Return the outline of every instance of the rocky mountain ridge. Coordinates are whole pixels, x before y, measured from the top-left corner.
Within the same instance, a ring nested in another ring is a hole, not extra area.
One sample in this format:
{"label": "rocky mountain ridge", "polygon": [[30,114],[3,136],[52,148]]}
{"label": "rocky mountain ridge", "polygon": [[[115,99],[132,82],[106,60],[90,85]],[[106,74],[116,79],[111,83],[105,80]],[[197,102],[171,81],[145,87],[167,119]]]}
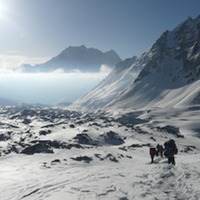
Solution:
{"label": "rocky mountain ridge", "polygon": [[[187,99],[187,105],[192,104],[194,99],[198,99],[200,92],[198,81],[200,77],[200,16],[195,19],[190,18],[190,17],[171,31],[165,31],[149,50],[133,61],[132,65],[128,65],[119,72],[116,67],[110,75],[101,83],[102,87],[97,90],[96,88],[90,93],[86,95],[87,99],[84,98],[80,99],[73,104],[76,106],[84,106],[88,109],[95,108],[108,108],[112,107],[119,108],[135,109],[139,108],[157,106],[165,107],[166,106],[176,106],[181,100],[183,104],[186,103],[183,99]],[[111,85],[118,94],[112,96],[112,90],[106,90],[103,96],[101,90],[104,88],[110,88]],[[192,99],[188,101],[191,92],[193,94]],[[194,94],[193,87],[197,87]],[[125,88],[120,86],[125,83]],[[95,91],[96,96],[92,95]],[[107,102],[103,104],[100,102]],[[183,96],[183,91],[185,92]]]}
{"label": "rocky mountain ridge", "polygon": [[122,60],[121,59],[114,50],[112,50],[105,52],[101,52],[100,50],[93,48],[87,48],[87,47],[83,45],[81,46],[70,46],[62,51],[62,52],[48,61],[44,63],[35,65],[33,66],[26,64],[25,63],[22,67],[22,71],[25,72],[49,72],[61,69],[66,72],[71,72],[77,70],[85,72],[98,72],[103,64],[107,66],[112,67]]}

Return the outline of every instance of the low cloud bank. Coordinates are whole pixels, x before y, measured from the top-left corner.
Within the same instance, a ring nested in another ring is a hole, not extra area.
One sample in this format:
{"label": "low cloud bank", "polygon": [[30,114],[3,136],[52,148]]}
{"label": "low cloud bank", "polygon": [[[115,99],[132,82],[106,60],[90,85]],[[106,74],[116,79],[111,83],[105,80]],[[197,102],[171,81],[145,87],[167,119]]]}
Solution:
{"label": "low cloud bank", "polygon": [[102,65],[99,71],[95,73],[83,72],[79,70],[75,70],[69,73],[64,72],[64,69],[60,68],[48,73],[23,73],[21,66],[22,64],[27,63],[32,65],[44,62],[50,58],[44,57],[34,57],[22,56],[18,54],[12,52],[9,54],[0,54],[0,90],[1,92],[0,97],[6,98],[20,102],[29,103],[35,103],[52,104],[62,102],[72,102],[74,101],[91,90],[104,78],[110,73],[111,69],[110,66]]}
{"label": "low cloud bank", "polygon": [[[74,101],[91,90],[104,78],[110,73],[110,69],[104,66],[103,65],[99,73],[85,73],[78,71],[70,73],[64,73],[64,69],[58,69],[50,73],[35,73],[31,74],[23,73],[8,73],[0,74],[0,85],[1,97],[7,98],[21,102],[28,103],[36,103],[51,104],[63,102],[72,102]],[[14,72],[11,69],[10,72]]]}

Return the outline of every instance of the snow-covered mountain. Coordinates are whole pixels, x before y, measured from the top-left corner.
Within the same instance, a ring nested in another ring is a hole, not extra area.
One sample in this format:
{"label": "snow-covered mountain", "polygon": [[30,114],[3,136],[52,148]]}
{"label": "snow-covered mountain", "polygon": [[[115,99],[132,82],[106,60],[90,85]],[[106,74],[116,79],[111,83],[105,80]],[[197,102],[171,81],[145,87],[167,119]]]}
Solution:
{"label": "snow-covered mountain", "polygon": [[135,55],[134,57],[125,60],[118,63],[112,71],[104,80],[100,82],[98,86],[96,87],[89,93],[77,100],[73,105],[73,107],[79,106],[83,107],[98,108],[102,108],[115,98],[125,89],[126,89],[137,75],[139,70],[133,63],[135,63],[136,59]]}
{"label": "snow-covered mountain", "polygon": [[95,72],[99,71],[102,65],[105,65],[111,67],[115,66],[117,63],[121,61],[121,59],[114,50],[111,50],[104,53],[97,49],[93,48],[88,48],[83,45],[81,46],[73,46],[75,47],[70,46],[64,50],[58,55],[54,57],[48,61],[44,63],[33,66],[25,64],[22,67],[22,71],[25,72],[48,72],[60,69],[62,69],[66,72],[74,71],[77,70],[85,72]]}
{"label": "snow-covered mountain", "polygon": [[[189,105],[199,103],[200,95],[200,16],[195,19],[189,18],[179,25],[173,30],[164,32],[158,40],[153,45],[149,50],[135,60],[132,65],[128,64],[120,70],[116,67],[110,75],[96,88],[89,94],[75,102],[73,106],[85,106],[88,108],[94,108],[111,107],[124,109],[150,107],[155,106],[159,107]],[[136,78],[135,75],[136,72],[140,73]],[[113,95],[113,91],[115,91],[115,95]]]}

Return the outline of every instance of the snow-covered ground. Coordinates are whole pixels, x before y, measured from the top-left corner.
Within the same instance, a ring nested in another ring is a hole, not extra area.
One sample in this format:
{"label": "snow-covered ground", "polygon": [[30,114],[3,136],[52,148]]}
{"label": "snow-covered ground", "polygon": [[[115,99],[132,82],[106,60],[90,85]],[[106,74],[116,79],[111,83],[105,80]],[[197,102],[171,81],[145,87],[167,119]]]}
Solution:
{"label": "snow-covered ground", "polygon": [[[133,110],[128,112],[122,111],[106,113],[101,112],[86,114],[82,114],[60,109],[54,109],[48,108],[44,109],[32,107],[24,108],[19,108],[15,107],[9,108],[2,107],[0,111],[0,181],[0,200],[7,200],[91,200],[97,199],[116,200],[137,200],[141,199],[152,200],[167,200],[176,199],[183,200],[187,199],[196,200],[200,198],[199,180],[200,176],[200,142],[199,133],[200,129],[199,116],[200,112],[198,107],[180,108],[153,108],[150,110]],[[166,158],[156,157],[154,164],[150,164],[149,145],[153,145],[162,144],[172,137],[176,141],[179,152],[176,156],[176,166],[169,165]]]}

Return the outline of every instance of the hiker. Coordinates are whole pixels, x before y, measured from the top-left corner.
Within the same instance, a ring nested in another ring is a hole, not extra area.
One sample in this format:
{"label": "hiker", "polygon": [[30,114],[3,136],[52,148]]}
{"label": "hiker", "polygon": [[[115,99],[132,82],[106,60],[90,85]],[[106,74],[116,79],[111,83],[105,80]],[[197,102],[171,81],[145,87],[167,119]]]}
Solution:
{"label": "hiker", "polygon": [[178,153],[178,149],[177,148],[174,140],[172,139],[170,139],[170,140],[164,143],[165,148],[164,149],[164,154],[166,158],[167,156],[168,160],[168,164],[173,163],[171,164],[175,165],[175,160],[174,155]]}
{"label": "hiker", "polygon": [[151,163],[155,162],[154,161],[154,157],[159,155],[158,154],[158,153],[155,147],[150,147],[149,153],[151,157]]}
{"label": "hiker", "polygon": [[161,157],[162,159],[163,157],[163,151],[164,149],[162,145],[158,144],[157,144],[156,148],[158,153]]}

